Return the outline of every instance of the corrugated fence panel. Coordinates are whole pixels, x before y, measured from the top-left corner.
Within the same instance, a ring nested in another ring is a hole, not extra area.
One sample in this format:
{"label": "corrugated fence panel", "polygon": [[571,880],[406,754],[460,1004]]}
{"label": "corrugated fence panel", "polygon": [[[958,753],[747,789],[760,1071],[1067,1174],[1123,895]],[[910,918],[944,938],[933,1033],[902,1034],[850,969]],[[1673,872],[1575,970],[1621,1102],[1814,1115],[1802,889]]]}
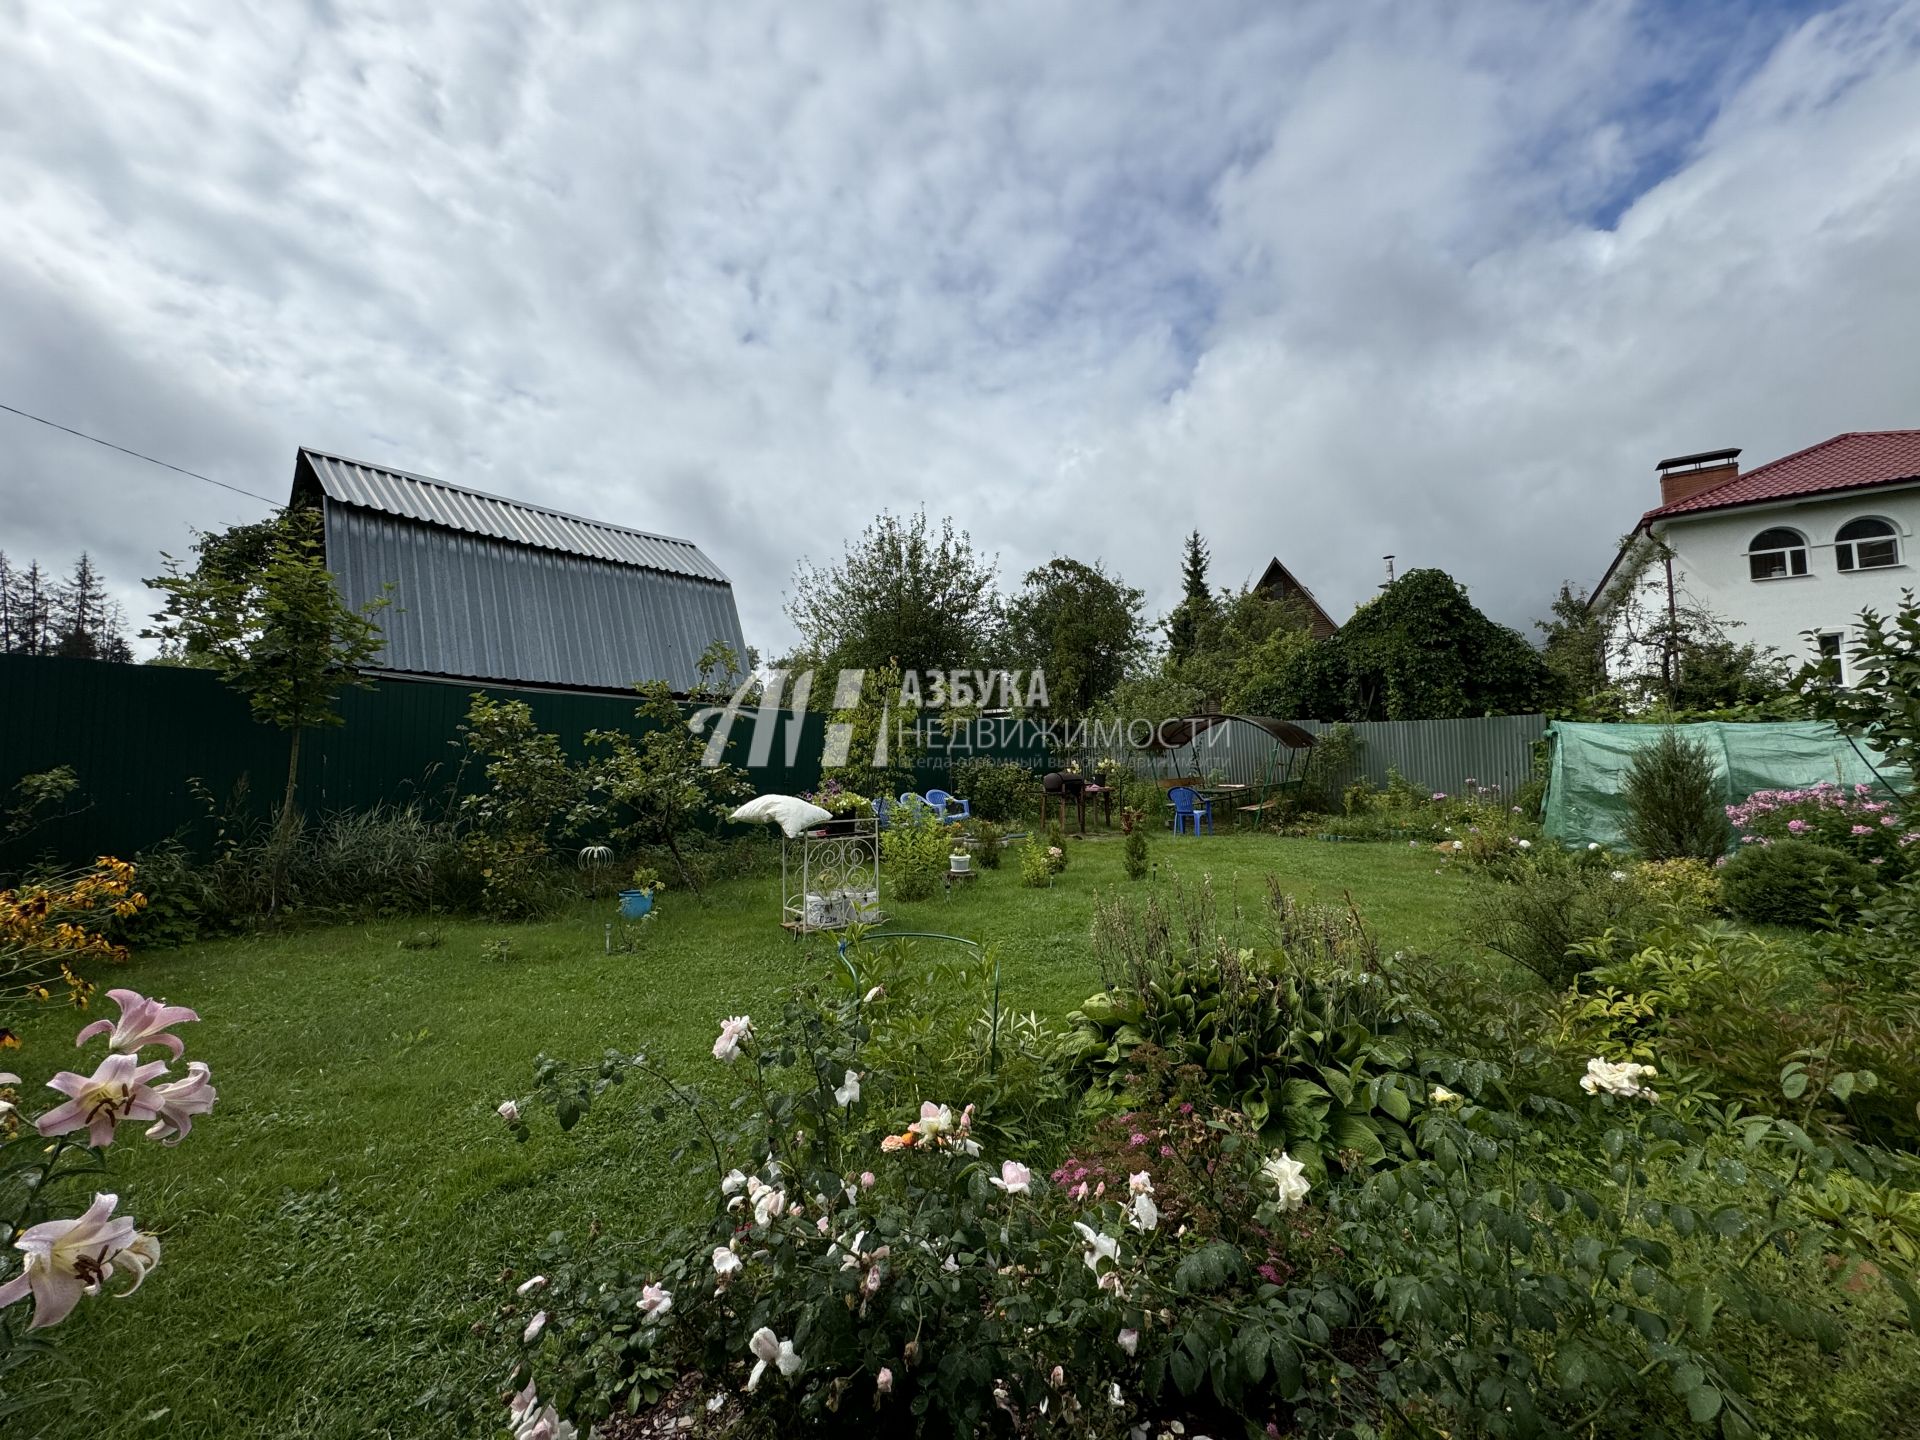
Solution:
{"label": "corrugated fence panel", "polygon": [[[1511,794],[1531,778],[1533,744],[1544,736],[1547,723],[1543,715],[1523,715],[1419,721],[1354,723],[1351,727],[1360,746],[1356,761],[1336,783],[1343,784],[1362,779],[1382,788],[1394,772],[1423,788],[1454,793],[1464,790],[1469,779]],[[1231,722],[1215,727],[1161,763],[1163,773],[1190,774],[1257,785],[1284,769],[1284,753],[1278,766],[1272,762],[1276,743],[1259,727]],[[1298,720],[1291,722],[1317,734],[1332,727],[1326,721]]]}
{"label": "corrugated fence panel", "polygon": [[[107,852],[128,855],[175,834],[199,848],[213,842],[215,811],[267,819],[283,793],[288,736],[252,720],[246,702],[206,670],[0,655],[0,809],[19,777],[68,764],[80,777],[73,812],[0,849],[0,875],[42,855],[74,862]],[[306,731],[302,745],[299,802],[307,813],[367,809],[379,804],[420,800],[438,814],[482,782],[476,767],[465,763],[457,731],[474,693],[525,701],[540,729],[556,733],[572,755],[586,754],[585,734],[594,728],[644,733],[631,697],[412,680],[388,680],[338,697],[344,725]],[[751,708],[734,717],[726,758],[748,768],[750,782],[760,793],[798,793],[818,786],[827,719],[819,713],[773,715],[765,764],[751,767],[758,718]],[[1045,763],[1009,742],[975,750],[930,753],[914,768],[920,788],[946,783],[948,763],[972,755]]]}

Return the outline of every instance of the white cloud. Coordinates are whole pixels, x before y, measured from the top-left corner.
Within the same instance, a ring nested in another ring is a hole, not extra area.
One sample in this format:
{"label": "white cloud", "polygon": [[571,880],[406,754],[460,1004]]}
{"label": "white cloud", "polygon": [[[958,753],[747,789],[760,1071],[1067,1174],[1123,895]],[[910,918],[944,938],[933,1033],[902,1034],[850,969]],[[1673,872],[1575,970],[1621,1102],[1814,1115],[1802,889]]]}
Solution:
{"label": "white cloud", "polygon": [[[1016,573],[1056,549],[1108,559],[1163,605],[1175,583],[1178,536],[1197,524],[1213,543],[1218,580],[1248,579],[1276,552],[1340,615],[1378,581],[1380,554],[1450,569],[1501,617],[1524,624],[1563,576],[1592,578],[1653,494],[1661,454],[1740,443],[1753,463],[1846,429],[1919,424],[1912,351],[1920,294],[1920,8],[1858,3],[1800,22],[1613,4],[1435,6],[499,6],[483,13],[331,5],[222,15],[185,5],[35,7],[0,35],[0,397],[260,492],[283,493],[302,442],[697,540],[733,574],[750,640],[783,645],[780,595],[798,553],[827,558],[882,505],[949,511]],[[227,494],[0,416],[1,548],[60,564],[87,545],[124,587],[199,526],[259,513]]]}

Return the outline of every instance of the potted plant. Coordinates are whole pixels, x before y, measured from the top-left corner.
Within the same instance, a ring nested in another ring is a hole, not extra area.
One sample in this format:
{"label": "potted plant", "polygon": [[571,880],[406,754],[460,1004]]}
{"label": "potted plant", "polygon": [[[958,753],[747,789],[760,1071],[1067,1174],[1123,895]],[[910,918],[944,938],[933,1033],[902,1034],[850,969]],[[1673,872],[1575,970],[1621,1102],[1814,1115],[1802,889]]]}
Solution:
{"label": "potted plant", "polygon": [[817,791],[801,797],[829,811],[833,818],[820,827],[814,834],[839,835],[855,833],[859,820],[871,817],[874,812],[872,801],[843,786],[839,781],[830,779]]}
{"label": "potted plant", "polygon": [[664,884],[657,871],[649,867],[642,866],[635,870],[631,879],[630,887],[619,892],[619,912],[623,919],[638,920],[648,915],[653,909],[654,897]]}
{"label": "potted plant", "polygon": [[949,867],[950,873],[957,874],[971,873],[971,854],[964,846],[956,844],[949,854]]}

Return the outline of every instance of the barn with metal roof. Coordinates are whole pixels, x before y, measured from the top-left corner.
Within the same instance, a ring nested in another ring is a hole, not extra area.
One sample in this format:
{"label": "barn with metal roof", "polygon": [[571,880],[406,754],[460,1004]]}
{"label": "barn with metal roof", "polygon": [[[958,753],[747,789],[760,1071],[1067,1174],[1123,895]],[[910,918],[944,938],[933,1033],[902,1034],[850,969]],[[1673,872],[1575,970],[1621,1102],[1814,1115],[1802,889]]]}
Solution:
{"label": "barn with metal roof", "polygon": [[317,505],[323,512],[327,564],[348,604],[364,605],[390,583],[392,603],[379,617],[386,641],[381,670],[404,675],[599,690],[627,689],[637,682],[661,680],[681,694],[695,686],[699,658],[713,641],[724,641],[745,662],[747,651],[730,583],[724,572],[694,543],[589,519],[457,486],[437,479],[302,448],[298,453],[291,503]]}

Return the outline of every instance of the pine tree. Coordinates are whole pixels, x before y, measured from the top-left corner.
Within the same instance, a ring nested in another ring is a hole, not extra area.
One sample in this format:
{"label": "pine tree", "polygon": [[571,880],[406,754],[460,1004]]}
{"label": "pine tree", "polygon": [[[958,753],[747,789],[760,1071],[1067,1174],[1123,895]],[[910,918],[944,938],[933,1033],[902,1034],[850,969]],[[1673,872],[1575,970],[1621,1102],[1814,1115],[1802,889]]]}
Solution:
{"label": "pine tree", "polygon": [[1209,550],[1196,528],[1186,539],[1182,560],[1182,598],[1167,621],[1170,657],[1175,662],[1187,659],[1196,649],[1201,623],[1214,609],[1214,601],[1208,584]]}

